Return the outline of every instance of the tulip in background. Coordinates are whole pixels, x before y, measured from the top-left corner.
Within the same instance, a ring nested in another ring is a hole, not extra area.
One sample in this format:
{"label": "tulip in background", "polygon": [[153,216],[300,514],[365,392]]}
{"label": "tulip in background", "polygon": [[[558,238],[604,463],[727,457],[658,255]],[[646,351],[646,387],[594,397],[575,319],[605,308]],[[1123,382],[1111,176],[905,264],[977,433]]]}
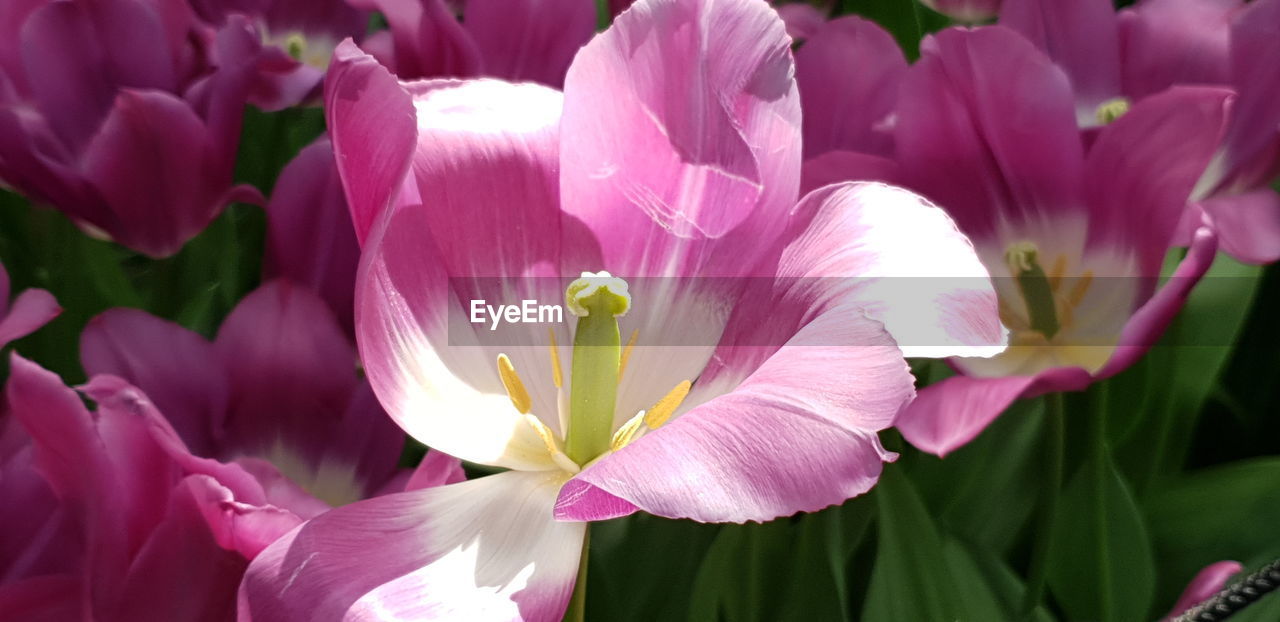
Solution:
{"label": "tulip in background", "polygon": [[[875,438],[914,393],[902,352],[927,343],[936,355],[972,351],[1001,342],[992,289],[971,248],[941,211],[909,193],[876,185],[837,185],[795,202],[800,149],[798,108],[782,22],[758,3],[665,0],[636,4],[579,54],[568,74],[565,93],[492,81],[401,83],[353,46],[342,45],[326,86],[327,110],[340,169],[357,222],[370,223],[357,290],[357,335],[370,381],[393,418],[416,438],[447,453],[510,471],[451,486],[357,503],[322,515],[272,545],[254,563],[243,587],[244,615],[260,621],[380,614],[407,617],[555,620],[564,614],[578,571],[588,521],[646,512],[707,522],[764,520],[839,503],[873,486],[883,462],[894,458]],[[449,319],[464,300],[501,298],[504,291],[548,301],[566,297],[577,324],[526,326],[510,344],[485,344]],[[923,276],[951,276],[925,292],[893,281]],[[717,32],[704,46],[687,46],[672,35],[683,32]],[[736,276],[764,276],[765,287],[744,293]],[[676,83],[695,87],[686,98],[667,97]],[[636,288],[601,270],[647,281]],[[579,341],[604,333],[607,345]],[[620,335],[637,335],[624,350]]]}
{"label": "tulip in background", "polygon": [[947,206],[997,280],[1003,322],[1013,333],[1008,351],[988,360],[952,360],[961,374],[928,387],[897,424],[910,443],[942,455],[969,441],[1017,398],[1082,388],[1125,369],[1151,347],[1212,261],[1217,241],[1209,229],[1198,230],[1190,251],[1169,281],[1157,289],[1156,282],[1191,190],[1211,158],[1225,126],[1231,91],[1209,87],[1174,89],[1146,99],[1102,130],[1086,155],[1075,120],[1071,87],[1065,76],[1016,32],[997,26],[970,31],[948,30],[925,42],[925,54],[905,77],[898,110],[897,155],[912,188]]}

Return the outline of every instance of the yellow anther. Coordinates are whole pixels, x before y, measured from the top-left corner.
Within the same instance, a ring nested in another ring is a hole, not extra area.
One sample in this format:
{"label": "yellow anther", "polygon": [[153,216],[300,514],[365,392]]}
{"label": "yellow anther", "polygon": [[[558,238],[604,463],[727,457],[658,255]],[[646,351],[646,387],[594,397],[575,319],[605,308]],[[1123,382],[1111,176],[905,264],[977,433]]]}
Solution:
{"label": "yellow anther", "polygon": [[645,411],[641,411],[625,423],[614,433],[611,442],[611,451],[617,451],[624,447],[637,437],[637,433],[641,430],[645,420]]}
{"label": "yellow anther", "polygon": [[1086,294],[1090,286],[1093,279],[1093,275],[1092,271],[1086,270],[1077,281],[1069,294],[1067,299],[1070,307],[1074,307],[1079,306]]}
{"label": "yellow anther", "polygon": [[1099,105],[1095,112],[1095,116],[1098,122],[1104,125],[1109,124],[1124,115],[1129,111],[1131,104],[1127,98],[1120,97],[1107,100]]}
{"label": "yellow anther", "polygon": [[651,429],[656,429],[665,423],[681,404],[688,394],[691,388],[691,382],[687,380],[681,382],[649,409],[645,415],[644,420],[647,427]]}
{"label": "yellow anther", "polygon": [[499,354],[497,360],[499,374],[502,382],[512,403],[521,414],[528,414],[531,410],[532,402],[529,394],[515,370],[509,358],[504,354]]}
{"label": "yellow anther", "polygon": [[568,472],[575,473],[579,472],[580,467],[566,456],[561,450],[554,432],[538,418],[531,414],[525,414],[524,417],[526,422],[539,436],[555,464]]}
{"label": "yellow anther", "polygon": [[563,386],[563,379],[558,351],[558,347],[555,335],[554,329],[548,326],[548,332],[550,340],[550,353],[554,386],[558,389]]}
{"label": "yellow anther", "polygon": [[1062,279],[1065,273],[1067,265],[1067,259],[1065,255],[1058,255],[1055,260],[1048,275],[1048,279],[1051,289],[1056,290],[1059,286]]}
{"label": "yellow anther", "polygon": [[634,329],[621,354],[620,359],[618,375],[618,380],[620,383],[631,353],[638,339],[638,329]]}

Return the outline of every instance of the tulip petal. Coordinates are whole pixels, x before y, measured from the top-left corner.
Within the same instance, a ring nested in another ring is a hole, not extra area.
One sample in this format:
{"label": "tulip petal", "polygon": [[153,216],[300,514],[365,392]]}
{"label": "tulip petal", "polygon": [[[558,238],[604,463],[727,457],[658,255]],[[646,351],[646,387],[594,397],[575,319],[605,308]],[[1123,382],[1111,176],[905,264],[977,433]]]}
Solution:
{"label": "tulip petal", "polygon": [[804,3],[788,3],[775,7],[776,11],[785,24],[787,33],[795,42],[802,42],[819,31],[826,22],[826,15],[817,7]]}
{"label": "tulip petal", "polygon": [[1063,216],[1078,208],[1083,151],[1072,108],[1072,92],[1067,77],[1024,39],[1006,28],[997,26],[971,30],[946,30],[932,37],[927,53],[908,71],[899,100],[897,143],[899,161],[911,178],[909,185],[946,209],[965,233],[977,240],[994,235],[1001,223],[1039,222]]}
{"label": "tulip petal", "polygon": [[1177,84],[1226,84],[1230,82],[1229,28],[1231,20],[1241,5],[1237,0],[1148,0],[1120,13],[1119,28],[1122,56],[1124,95],[1138,100]]}
{"label": "tulip petal", "polygon": [[[62,311],[55,298],[49,292],[39,289],[30,289],[19,294],[6,312],[0,309],[0,348],[14,340],[30,334],[50,321]],[[7,296],[7,290],[2,293]]]}
{"label": "tulip petal", "polygon": [[1129,367],[1152,347],[1185,304],[1192,290],[1212,265],[1217,249],[1217,236],[1208,229],[1202,228],[1196,231],[1186,255],[1172,274],[1155,294],[1136,310],[1122,330],[1116,350],[1106,364],[1096,375],[1100,378],[1108,378]]}
{"label": "tulip petal", "polygon": [[1235,561],[1221,561],[1209,565],[1199,571],[1187,586],[1172,608],[1162,620],[1168,621],[1176,618],[1198,604],[1210,598],[1225,587],[1230,578],[1239,573],[1244,569],[1243,565]]}
{"label": "tulip petal", "polygon": [[332,142],[357,238],[363,244],[376,218],[392,201],[409,168],[417,134],[411,97],[397,82],[393,75],[347,39],[337,47],[325,80],[325,114]]}
{"label": "tulip petal", "polygon": [[971,441],[1017,399],[1054,391],[1077,390],[1087,386],[1091,381],[1089,374],[1081,368],[1055,368],[1030,376],[1011,376],[987,378],[954,376],[928,386],[921,390],[916,398],[902,413],[895,425],[905,439],[918,449],[939,456],[945,456]]}
{"label": "tulip petal", "polygon": [[469,0],[465,3],[463,26],[470,34],[483,60],[484,75],[515,82],[532,81],[558,88],[562,87],[565,74],[578,49],[595,35],[596,14],[594,4],[572,0]]}
{"label": "tulip petal", "polygon": [[439,620],[443,619],[557,621],[564,614],[575,579],[586,525],[554,521],[550,512],[562,480],[561,474],[508,472],[458,484],[384,496],[336,509],[313,520],[273,544],[251,563],[240,592],[242,618],[261,620],[357,620],[391,616],[398,619]]}
{"label": "tulip petal", "polygon": [[435,450],[429,450],[420,463],[414,470],[411,477],[405,485],[404,490],[409,491],[457,483],[467,480],[460,461],[456,458]]}
{"label": "tulip petal", "polygon": [[229,389],[226,373],[211,344],[201,336],[174,323],[158,318],[140,310],[120,308],[109,310],[92,319],[81,334],[80,355],[87,375],[110,374],[125,379],[148,395],[195,454],[213,455],[216,431],[220,431],[227,413]]}
{"label": "tulip petal", "polygon": [[1053,0],[1005,0],[1000,13],[1000,24],[1016,30],[1047,55],[1067,73],[1075,95],[1077,119],[1083,128],[1097,124],[1096,111],[1100,104],[1121,94],[1121,59],[1119,26],[1112,3],[1108,0],[1075,0],[1068,2]]}
{"label": "tulip petal", "polygon": [[354,370],[355,353],[328,308],[313,292],[285,281],[271,281],[251,293],[232,311],[220,328],[213,347],[229,375],[231,411],[227,419],[228,438],[223,447],[257,455],[267,455],[277,443],[285,442],[307,459],[318,457],[333,439],[358,380]]}
{"label": "tulip petal", "polygon": [[818,309],[834,303],[859,305],[867,316],[884,324],[906,356],[938,357],[988,355],[1001,351],[1005,342],[1004,328],[1000,325],[995,292],[987,271],[971,244],[945,212],[912,192],[875,183],[847,184],[826,187],[808,195],[795,207],[793,226],[804,228],[784,250],[779,263],[779,278],[787,280],[789,287],[826,290],[816,294],[810,308]]}
{"label": "tulip petal", "polygon": [[1218,235],[1222,250],[1231,256],[1247,263],[1263,265],[1280,260],[1280,196],[1272,189],[1264,188],[1243,194],[1218,197],[1202,201],[1198,204],[1211,216],[1213,229]]}
{"label": "tulip petal", "polygon": [[82,584],[78,578],[70,575],[48,575],[17,582],[0,585],[0,609],[13,619],[28,622],[61,622],[78,619],[83,615],[83,605],[81,599],[83,592]]}
{"label": "tulip petal", "polygon": [[808,160],[803,163],[800,188],[802,193],[806,195],[815,190],[831,184],[848,181],[876,181],[900,186],[903,175],[897,162],[884,157],[845,151],[830,151]]}
{"label": "tulip petal", "polygon": [[341,325],[348,330],[353,325],[354,283],[360,249],[346,201],[330,141],[323,137],[305,148],[285,167],[275,185],[267,211],[268,224],[264,272],[271,278],[282,277],[308,286],[321,295],[333,311]]}
{"label": "tulip petal", "polygon": [[[859,318],[858,309],[848,306],[831,309],[806,325],[733,390],[707,401],[582,471],[565,485],[556,507],[556,517],[567,520],[599,520],[630,513],[637,508],[656,515],[710,522],[764,521],[802,511],[816,511],[867,491],[877,481],[882,463],[895,457],[881,447],[875,432],[888,425],[914,392],[911,376],[894,342],[877,323]],[[860,344],[856,346],[832,346],[828,344]]]}
{"label": "tulip petal", "polygon": [[1231,27],[1231,82],[1239,97],[1232,111],[1232,122],[1224,142],[1226,158],[1222,165],[1223,171],[1232,171],[1244,167],[1277,141],[1277,128],[1280,124],[1280,106],[1275,105],[1280,99],[1280,73],[1274,70],[1280,63],[1280,0],[1258,0],[1250,3],[1236,15]]}
{"label": "tulip petal", "polygon": [[1090,151],[1085,165],[1086,195],[1089,203],[1090,245],[1111,244],[1137,251],[1140,276],[1156,276],[1173,238],[1193,188],[1208,164],[1222,137],[1227,121],[1227,106],[1232,96],[1230,90],[1214,87],[1176,87],[1161,94],[1144,99],[1123,116],[1102,130]]}
{"label": "tulip petal", "polygon": [[376,10],[383,14],[389,27],[393,43],[394,72],[404,79],[451,77],[470,77],[479,75],[481,67],[481,56],[474,42],[444,0],[352,0],[351,4],[364,9]]}
{"label": "tulip petal", "polygon": [[118,225],[99,223],[122,244],[156,257],[166,256],[173,253],[211,222],[223,205],[219,180],[213,178],[212,137],[201,120],[186,102],[165,92],[124,90],[116,97],[114,106],[84,153],[85,177],[96,187],[119,221]]}
{"label": "tulip petal", "polygon": [[557,430],[557,404],[548,351],[546,325],[519,325],[513,333],[491,334],[487,326],[470,323],[470,303],[517,304],[522,300],[560,301],[564,290],[558,278],[520,278],[528,276],[560,277],[562,220],[558,206],[556,141],[561,95],[543,86],[482,80],[465,82],[436,82],[415,84],[421,136],[411,182],[421,204],[408,204],[381,219],[376,234],[367,241],[357,282],[357,338],[371,384],[392,418],[414,437],[432,447],[467,460],[529,470],[551,467],[544,443],[512,406],[497,373],[496,356],[507,352],[533,397],[533,413]]}
{"label": "tulip petal", "polygon": [[830,21],[819,30],[795,53],[796,79],[803,107],[803,142],[805,158],[810,158],[836,149],[885,156],[892,154],[893,138],[888,120],[896,105],[898,88],[907,70],[907,62],[897,42],[882,27],[859,17],[851,16]]}
{"label": "tulip petal", "polygon": [[[793,79],[788,35],[776,13],[764,2],[725,3],[708,0],[659,0],[634,5],[580,51],[566,78],[560,174],[564,211],[584,221],[605,252],[602,267],[622,277],[706,273],[713,261],[718,274],[736,274],[754,267],[757,254],[778,234],[776,222],[795,201],[800,165],[799,107]],[[728,235],[739,238],[732,253],[712,254],[707,246]]]}

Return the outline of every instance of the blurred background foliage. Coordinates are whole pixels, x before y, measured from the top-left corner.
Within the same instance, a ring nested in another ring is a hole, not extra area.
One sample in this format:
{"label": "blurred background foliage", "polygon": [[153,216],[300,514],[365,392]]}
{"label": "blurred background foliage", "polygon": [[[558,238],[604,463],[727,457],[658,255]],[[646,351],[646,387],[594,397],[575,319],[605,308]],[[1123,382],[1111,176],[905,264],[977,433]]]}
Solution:
{"label": "blurred background foliage", "polygon": [[[1159,345],[1130,370],[1086,392],[1021,401],[970,444],[942,460],[912,449],[890,430],[884,444],[902,455],[870,493],[830,509],[762,524],[710,525],[638,515],[592,525],[588,620],[721,620],[733,622],[776,620],[1150,620],[1163,616],[1197,570],[1217,560],[1236,559],[1252,569],[1280,556],[1280,395],[1280,322],[1280,267],[1248,267],[1221,255]],[[233,205],[175,256],[157,261],[86,235],[58,212],[33,207],[18,195],[0,189],[0,259],[10,272],[14,292],[34,286],[52,291],[65,310],[54,322],[11,346],[74,384],[85,380],[77,352],[80,331],[91,317],[113,306],[139,307],[211,337],[224,317],[260,280],[266,217],[256,206]],[[283,166],[325,129],[318,107],[265,113],[249,108],[245,118],[235,178],[268,193]],[[914,60],[921,37],[948,25],[947,18],[909,0],[842,0],[834,12],[863,15],[886,27]],[[1243,621],[1280,621],[1280,598],[1269,598],[1234,618]],[[915,366],[921,384],[949,375],[945,364],[919,361]],[[1056,434],[1066,439],[1061,473],[1052,467]],[[405,448],[407,463],[421,457],[421,446]]]}

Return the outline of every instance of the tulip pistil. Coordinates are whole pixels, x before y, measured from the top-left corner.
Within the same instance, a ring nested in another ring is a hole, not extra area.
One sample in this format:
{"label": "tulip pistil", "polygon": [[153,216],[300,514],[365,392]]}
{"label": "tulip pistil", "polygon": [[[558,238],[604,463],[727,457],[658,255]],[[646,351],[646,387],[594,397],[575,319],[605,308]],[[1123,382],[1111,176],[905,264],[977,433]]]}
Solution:
{"label": "tulip pistil", "polygon": [[1052,339],[1061,328],[1057,312],[1057,305],[1054,293],[1054,285],[1038,263],[1038,248],[1028,241],[1012,245],[1006,252],[1005,259],[1016,281],[1027,307],[1031,329],[1041,333],[1046,339]]}
{"label": "tulip pistil", "polygon": [[605,272],[588,273],[571,283],[566,290],[566,301],[569,311],[578,317],[573,348],[569,402],[569,422],[566,438],[565,454],[577,464],[585,464],[610,449],[619,375],[622,363],[622,349],[617,318],[628,311],[631,301],[626,282]]}

